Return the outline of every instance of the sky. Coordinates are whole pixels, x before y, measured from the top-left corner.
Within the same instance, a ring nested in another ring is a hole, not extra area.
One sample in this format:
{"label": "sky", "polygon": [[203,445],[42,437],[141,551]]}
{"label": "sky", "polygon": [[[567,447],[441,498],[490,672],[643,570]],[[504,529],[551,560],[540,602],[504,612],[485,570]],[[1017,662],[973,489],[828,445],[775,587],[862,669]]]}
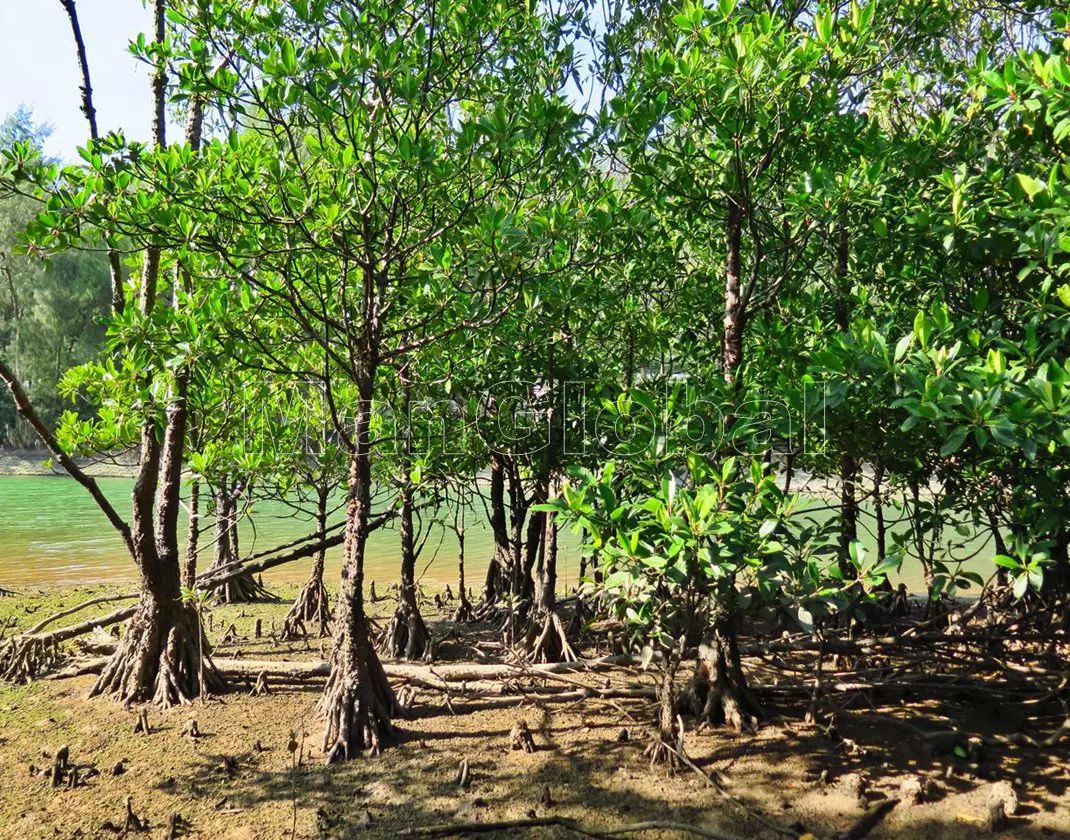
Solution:
{"label": "sky", "polygon": [[[80,108],[80,74],[68,17],[59,0],[0,0],[0,122],[22,103],[32,108],[36,123],[49,123],[54,131],[45,146],[46,153],[70,162],[77,158],[76,149],[88,139],[88,127]],[[151,31],[150,17],[141,0],[78,0],[77,7],[87,51],[99,128],[102,133],[122,128],[129,139],[149,139],[151,114],[149,70],[128,52],[128,43],[143,31]]]}

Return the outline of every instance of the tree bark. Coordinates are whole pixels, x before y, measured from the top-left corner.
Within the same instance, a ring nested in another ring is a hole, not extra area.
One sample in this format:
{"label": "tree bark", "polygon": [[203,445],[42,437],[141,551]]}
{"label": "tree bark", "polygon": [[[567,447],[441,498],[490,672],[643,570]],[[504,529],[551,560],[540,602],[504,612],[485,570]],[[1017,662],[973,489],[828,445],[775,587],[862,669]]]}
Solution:
{"label": "tree bark", "polygon": [[845,580],[857,577],[858,571],[850,556],[850,545],[858,540],[858,508],[856,496],[856,485],[859,468],[858,462],[851,451],[846,449],[840,453],[840,506],[839,569]]}
{"label": "tree bark", "polygon": [[[850,545],[858,539],[858,508],[856,496],[856,486],[860,465],[856,455],[851,430],[852,423],[849,417],[842,417],[839,431],[840,455],[839,473],[840,483],[840,532],[838,566],[845,580],[857,578],[858,571],[850,557]],[[849,257],[849,237],[845,214],[841,209],[837,224],[838,235],[836,273],[838,284],[836,303],[836,320],[838,329],[845,338],[850,332],[849,292],[848,283]]]}
{"label": "tree bark", "polygon": [[[215,545],[213,562],[209,572],[225,567],[239,560],[237,502],[243,486],[237,481],[232,483],[228,477],[224,476],[216,490],[215,499]],[[271,597],[269,593],[255,580],[250,572],[234,576],[216,589],[217,597],[221,603],[247,603]]]}
{"label": "tree bark", "polygon": [[730,196],[728,203],[726,222],[726,267],[725,272],[722,365],[723,376],[727,382],[732,383],[737,381],[739,369],[743,361],[743,335],[745,314],[741,294],[741,262],[743,218],[742,209],[735,199]]}
{"label": "tree bark", "polygon": [[197,557],[199,542],[199,481],[194,481],[191,486],[189,500],[189,518],[188,522],[186,552],[182,578],[183,586],[189,589],[195,588],[196,582]]}
{"label": "tree bark", "polygon": [[[458,509],[455,514],[454,527],[458,542],[458,605],[452,617],[454,622],[467,622],[472,620],[474,616],[473,607],[469,600],[466,588],[465,565],[465,501],[463,495],[458,500]],[[493,558],[490,565],[494,565]]]}
{"label": "tree bark", "polygon": [[489,564],[477,613],[480,617],[485,617],[487,613],[497,608],[499,602],[506,592],[511,576],[511,562],[512,554],[505,505],[505,467],[503,458],[499,453],[491,451],[490,508],[489,517],[494,543],[494,553]]}
{"label": "tree bark", "polygon": [[372,368],[358,378],[359,400],[348,475],[345,543],[335,643],[329,676],[321,704],[326,720],[323,747],[328,763],[356,758],[366,751],[375,754],[380,753],[384,740],[394,732],[391,720],[401,710],[372,644],[363,601],[364,558],[369,529],[371,502],[371,475],[370,434],[374,373]]}
{"label": "tree bark", "polygon": [[[280,635],[284,639],[292,639],[305,634],[305,625],[314,622],[318,623],[320,637],[326,636],[331,616],[329,604],[329,596],[324,583],[324,574],[326,546],[321,545],[308,578],[283,622]],[[329,496],[329,488],[325,480],[318,489],[316,521],[318,534],[326,533]]]}
{"label": "tree bark", "polygon": [[579,657],[569,642],[567,629],[557,609],[556,592],[558,551],[557,526],[553,515],[544,514],[545,524],[544,549],[544,561],[540,576],[538,604],[527,641],[528,650],[533,661],[543,663],[576,661]]}
{"label": "tree bark", "polygon": [[696,669],[684,697],[685,704],[696,717],[713,725],[727,725],[738,731],[753,730],[764,715],[762,708],[749,691],[743,670],[733,616],[726,614],[715,623],[712,637],[699,648]]}
{"label": "tree bark", "polygon": [[413,511],[414,507],[413,485],[410,478],[411,466],[411,436],[410,419],[411,393],[409,384],[405,382],[402,386],[402,417],[406,425],[400,464],[401,480],[400,540],[401,560],[399,601],[397,609],[383,636],[379,649],[384,655],[400,659],[423,659],[429,652],[430,636],[419,609],[417,598],[415,574],[416,554]]}
{"label": "tree bark", "polygon": [[[80,87],[81,97],[81,110],[86,119],[89,131],[90,139],[96,141],[99,137],[99,133],[93,95],[90,70],[85,45],[77,12],[75,0],[60,0],[70,21],[82,83]],[[116,249],[109,247],[107,251],[112,297],[112,310],[115,315],[121,315],[125,307],[125,294],[122,280],[120,255]]]}

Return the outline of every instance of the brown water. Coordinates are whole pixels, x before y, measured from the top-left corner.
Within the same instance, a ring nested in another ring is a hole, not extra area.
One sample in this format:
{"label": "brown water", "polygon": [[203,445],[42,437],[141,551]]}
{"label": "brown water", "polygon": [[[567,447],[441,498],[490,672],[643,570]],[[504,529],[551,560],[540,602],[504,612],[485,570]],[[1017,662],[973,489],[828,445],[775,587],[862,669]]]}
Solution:
{"label": "brown water", "polygon": [[[121,540],[84,489],[66,476],[0,476],[0,586],[54,583],[128,582],[136,579],[136,569]],[[308,516],[295,516],[292,509],[282,502],[257,502],[240,525],[240,547],[243,555],[273,547],[311,533],[316,526]],[[418,563],[418,574],[425,583],[451,583],[456,589],[458,545],[453,530],[434,523]],[[478,593],[493,549],[492,536],[481,506],[470,512],[466,526],[466,583]],[[368,544],[365,566],[366,579],[384,584],[397,580],[399,561],[397,530],[384,528],[373,533]],[[560,576],[562,586],[575,584],[578,571],[577,537],[568,532],[561,533]],[[122,516],[129,512],[132,481],[126,478],[99,478],[100,487]],[[284,565],[265,573],[265,581],[303,582],[311,564],[310,558]],[[340,546],[327,552],[327,571],[329,581],[338,575],[341,556]],[[211,547],[205,547],[199,559],[202,570],[211,562]],[[181,512],[180,533],[185,535],[186,511]],[[211,533],[202,536],[202,546],[211,542]]]}

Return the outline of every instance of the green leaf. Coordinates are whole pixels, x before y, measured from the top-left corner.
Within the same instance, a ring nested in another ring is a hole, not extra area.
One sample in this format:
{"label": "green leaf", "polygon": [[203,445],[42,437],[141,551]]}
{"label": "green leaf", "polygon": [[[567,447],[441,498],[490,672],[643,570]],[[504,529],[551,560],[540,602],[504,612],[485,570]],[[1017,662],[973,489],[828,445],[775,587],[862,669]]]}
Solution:
{"label": "green leaf", "polygon": [[947,457],[960,449],[968,434],[969,430],[966,426],[957,426],[951,433],[945,441],[940,451],[940,457]]}
{"label": "green leaf", "polygon": [[907,334],[905,335],[897,342],[894,354],[894,358],[895,362],[899,362],[906,354],[913,342],[914,338],[913,334]]}
{"label": "green leaf", "polygon": [[1021,173],[1016,173],[1015,178],[1016,182],[1021,189],[1031,201],[1038,193],[1046,189],[1045,184],[1028,175]]}
{"label": "green leaf", "polygon": [[924,311],[919,310],[916,315],[913,327],[913,334],[918,340],[923,349],[927,348],[927,345],[932,332],[932,325]]}
{"label": "green leaf", "polygon": [[294,75],[296,72],[296,57],[294,43],[288,39],[284,39],[281,44],[280,64],[284,72],[288,75]]}
{"label": "green leaf", "polygon": [[901,565],[902,559],[901,555],[892,555],[887,557],[872,570],[871,574],[876,575],[885,576],[893,572],[897,572]]}
{"label": "green leaf", "polygon": [[982,80],[990,87],[1000,90],[1006,90],[1006,85],[1002,75],[993,71],[985,71],[981,73]]}

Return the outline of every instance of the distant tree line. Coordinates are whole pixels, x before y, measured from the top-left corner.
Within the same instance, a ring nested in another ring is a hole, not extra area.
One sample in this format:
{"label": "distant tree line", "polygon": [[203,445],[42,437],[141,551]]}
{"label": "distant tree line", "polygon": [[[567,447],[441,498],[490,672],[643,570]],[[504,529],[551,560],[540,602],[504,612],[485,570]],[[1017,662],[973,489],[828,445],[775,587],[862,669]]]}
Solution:
{"label": "distant tree line", "polygon": [[[107,313],[110,292],[105,255],[85,250],[71,250],[51,256],[47,261],[27,253],[18,236],[41,209],[41,202],[23,195],[0,196],[0,354],[10,362],[46,423],[54,428],[63,412],[79,408],[61,395],[60,386],[66,371],[93,358],[103,344],[106,327],[102,319]],[[7,389],[0,391],[0,447],[25,449],[41,447],[40,441],[29,426],[19,418]],[[41,149],[51,129],[35,122],[31,110],[22,105],[0,125],[0,148],[21,140]]]}

